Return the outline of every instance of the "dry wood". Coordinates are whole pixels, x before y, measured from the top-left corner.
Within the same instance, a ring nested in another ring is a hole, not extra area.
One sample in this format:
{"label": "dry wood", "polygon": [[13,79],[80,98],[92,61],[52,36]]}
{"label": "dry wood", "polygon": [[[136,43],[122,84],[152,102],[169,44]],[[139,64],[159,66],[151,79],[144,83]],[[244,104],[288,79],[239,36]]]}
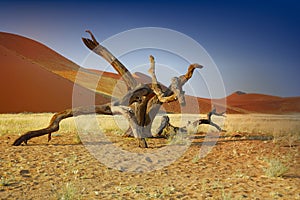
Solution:
{"label": "dry wood", "polygon": [[[177,134],[179,130],[183,130],[186,129],[188,125],[187,125],[183,127],[178,127],[174,126],[171,124],[168,116],[163,116],[161,120],[161,123],[159,127],[156,131],[156,136],[161,137],[168,137],[173,134]],[[224,112],[220,113],[217,113],[215,107],[213,107],[212,111],[211,111],[207,114],[207,118],[200,119],[193,122],[192,125],[192,126],[197,127],[198,125],[205,124],[213,126],[220,131],[225,131],[218,125],[211,120],[212,115],[222,116],[225,117],[224,114]]]}
{"label": "dry wood", "polygon": [[[152,89],[153,91],[156,95],[158,99],[161,103],[166,103],[171,102],[177,100],[177,95],[174,93],[175,91],[174,86],[171,87],[171,89],[173,93],[169,96],[163,96],[165,95],[161,87],[158,83],[155,73],[155,63],[154,58],[151,54],[150,59],[150,67],[148,71],[152,78]],[[176,84],[174,81],[174,85],[179,85],[180,83],[177,82]],[[176,86],[178,87],[180,86]],[[174,90],[172,90],[173,88]]]}
{"label": "dry wood", "polygon": [[32,138],[37,137],[48,134],[48,141],[52,140],[51,139],[51,134],[54,132],[59,130],[59,124],[61,120],[71,117],[75,116],[92,114],[95,113],[99,114],[112,115],[111,108],[107,105],[97,105],[99,106],[80,107],[72,109],[68,109],[57,113],[51,118],[49,126],[47,128],[31,131],[28,132],[18,138],[12,145],[17,146],[23,143],[23,141],[26,145],[28,143],[26,142]]}
{"label": "dry wood", "polygon": [[203,118],[205,119],[200,119],[193,122],[192,124],[195,126],[203,124],[207,124],[213,126],[219,130],[217,131],[226,131],[224,130],[218,125],[213,122],[211,118],[213,116],[211,115],[221,116],[225,117],[225,111],[220,113],[218,113],[216,112],[216,108],[213,106],[212,110],[207,114],[207,119]]}
{"label": "dry wood", "polygon": [[143,126],[140,126],[138,120],[134,111],[132,108],[125,106],[114,106],[112,107],[111,108],[113,113],[119,113],[123,115],[128,121],[132,131],[133,131],[133,136],[138,139],[138,143],[139,147],[146,148],[148,147],[146,142],[145,137],[143,134]]}

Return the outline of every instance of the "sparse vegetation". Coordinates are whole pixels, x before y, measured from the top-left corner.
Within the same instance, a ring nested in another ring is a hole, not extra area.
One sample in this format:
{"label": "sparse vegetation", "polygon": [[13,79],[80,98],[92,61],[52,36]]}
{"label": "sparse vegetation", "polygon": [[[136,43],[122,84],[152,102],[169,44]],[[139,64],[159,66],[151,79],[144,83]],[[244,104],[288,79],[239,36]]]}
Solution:
{"label": "sparse vegetation", "polygon": [[191,142],[186,132],[180,131],[178,133],[170,135],[168,139],[168,144],[171,145],[185,145],[190,143]]}
{"label": "sparse vegetation", "polygon": [[171,195],[175,192],[176,192],[176,188],[172,186],[167,186],[160,189],[158,188],[144,188],[143,186],[137,185],[132,185],[122,186],[122,184],[119,184],[121,185],[115,187],[115,191],[116,190],[120,193],[126,193],[139,194],[142,199],[163,199],[170,196]]}
{"label": "sparse vegetation", "polygon": [[197,163],[198,162],[200,158],[198,154],[194,156],[192,161],[193,163]]}
{"label": "sparse vegetation", "polygon": [[73,142],[76,144],[81,144],[82,142],[80,136],[77,134],[76,134],[73,139]]}
{"label": "sparse vegetation", "polygon": [[222,199],[223,200],[231,200],[232,198],[232,193],[230,192],[226,192],[224,188],[223,187],[221,195]]}
{"label": "sparse vegetation", "polygon": [[241,133],[255,135],[264,135],[277,137],[277,135],[286,135],[291,132],[295,132],[299,134],[300,130],[300,114],[290,115],[282,115],[260,114],[243,114],[245,115],[237,114],[229,114],[225,120],[224,129],[231,133]]}
{"label": "sparse vegetation", "polygon": [[300,129],[297,128],[299,127],[296,127],[292,130],[285,131],[281,130],[278,130],[274,131],[273,138],[273,142],[276,144],[283,144],[288,146],[291,147],[296,144],[296,143],[300,141]]}
{"label": "sparse vegetation", "polygon": [[267,168],[263,168],[264,173],[265,171],[266,176],[271,177],[280,177],[284,175],[289,169],[290,168],[286,165],[282,163],[282,161],[277,158],[272,158],[270,159],[265,159],[265,162],[267,162],[268,166]]}
{"label": "sparse vegetation", "polygon": [[[224,124],[224,128],[227,132],[226,135],[230,136],[230,134],[237,133],[247,137],[259,137],[263,140],[272,138],[275,143],[285,142],[288,146],[293,146],[296,142],[300,140],[300,115],[276,115],[254,114],[246,114],[244,115],[236,114],[227,115],[225,120],[220,117],[214,117],[214,121],[220,124]],[[48,123],[53,113],[23,113],[21,114],[0,114],[0,135],[13,134],[20,134],[32,130],[47,126]],[[100,127],[104,132],[108,132],[112,131],[118,134],[127,130],[128,126],[128,122],[121,116],[96,116],[97,118],[99,127],[88,127],[87,130]],[[181,127],[187,124],[188,121],[192,121],[205,116],[206,115],[186,115],[182,116],[178,114],[168,115],[175,126]],[[71,133],[78,132],[75,123],[77,122],[73,118],[62,120],[60,125],[60,129],[57,133],[60,135],[66,133]],[[197,132],[201,132],[205,133],[209,130],[209,126],[202,125],[198,127],[196,131],[193,127],[187,127],[188,134]],[[157,126],[156,123],[159,122],[160,116],[158,116],[154,122],[153,129],[155,130]]]}
{"label": "sparse vegetation", "polygon": [[2,176],[0,180],[0,186],[9,186],[11,184],[10,180]]}
{"label": "sparse vegetation", "polygon": [[60,200],[72,200],[79,199],[77,200],[81,199],[79,195],[77,190],[72,183],[68,182],[62,189],[60,193],[58,193],[57,199]]}
{"label": "sparse vegetation", "polygon": [[125,132],[118,128],[105,128],[104,131],[104,133],[113,133],[117,135],[123,135],[124,133]]}

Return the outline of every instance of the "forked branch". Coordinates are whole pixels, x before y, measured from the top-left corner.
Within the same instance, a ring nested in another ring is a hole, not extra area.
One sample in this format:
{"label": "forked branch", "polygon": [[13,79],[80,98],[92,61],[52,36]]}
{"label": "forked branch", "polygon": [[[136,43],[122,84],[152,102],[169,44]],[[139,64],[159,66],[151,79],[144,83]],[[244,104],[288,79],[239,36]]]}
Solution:
{"label": "forked branch", "polygon": [[155,73],[155,63],[154,58],[151,54],[150,57],[150,67],[148,71],[152,78],[152,87],[151,87],[153,91],[154,92],[161,103],[166,103],[171,102],[177,100],[177,97],[175,93],[171,94],[170,96],[165,96],[165,94],[162,90],[161,86],[158,83]]}
{"label": "forked branch", "polygon": [[200,69],[204,67],[203,66],[198,64],[191,64],[188,69],[187,73],[178,77],[173,77],[171,80],[171,84],[168,89],[167,91],[163,92],[161,87],[157,80],[155,73],[155,63],[154,58],[151,54],[150,58],[150,67],[148,71],[150,75],[152,78],[152,87],[151,87],[156,96],[161,103],[166,103],[178,100],[181,105],[184,106],[185,104],[184,92],[182,88],[185,83],[192,77],[193,73],[196,68]]}

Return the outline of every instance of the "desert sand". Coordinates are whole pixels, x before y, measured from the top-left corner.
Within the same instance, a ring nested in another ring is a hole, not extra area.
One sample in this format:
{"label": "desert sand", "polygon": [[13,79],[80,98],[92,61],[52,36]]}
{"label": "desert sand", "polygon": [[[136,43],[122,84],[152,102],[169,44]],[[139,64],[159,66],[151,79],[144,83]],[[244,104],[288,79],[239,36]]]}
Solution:
{"label": "desert sand", "polygon": [[[91,155],[83,145],[74,143],[73,134],[63,135],[56,135],[50,143],[46,143],[46,136],[31,140],[27,146],[11,146],[12,142],[16,139],[17,135],[0,136],[1,160],[0,170],[3,178],[0,188],[0,199],[58,199],[64,195],[68,194],[81,199],[300,199],[299,184],[300,186],[299,142],[292,147],[275,144],[271,140],[251,139],[225,136],[220,138],[215,146],[209,154],[202,158],[197,158],[200,149],[210,144],[203,142],[204,135],[199,133],[195,137],[187,151],[177,160],[170,165],[156,171],[140,173],[119,171],[108,167]],[[167,144],[165,139],[148,139],[150,149],[138,149],[135,140],[108,133],[107,135],[114,144],[128,151],[137,152],[148,152],[155,151]],[[288,172],[280,177],[267,177],[263,168],[268,168],[268,164],[264,159],[279,157],[289,168]],[[3,180],[7,182],[7,186],[3,186]]]}

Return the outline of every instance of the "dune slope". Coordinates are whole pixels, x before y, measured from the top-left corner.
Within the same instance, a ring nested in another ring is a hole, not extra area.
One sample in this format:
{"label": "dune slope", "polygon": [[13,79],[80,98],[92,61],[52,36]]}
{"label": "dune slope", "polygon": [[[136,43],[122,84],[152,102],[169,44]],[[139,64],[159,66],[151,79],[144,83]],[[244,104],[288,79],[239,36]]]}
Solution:
{"label": "dune slope", "polygon": [[[41,67],[32,61],[13,52],[0,45],[0,58],[1,62],[0,73],[1,82],[0,87],[1,94],[0,103],[0,113],[34,112],[54,112],[73,107],[72,106],[72,102],[73,82],[66,79]],[[83,105],[85,105],[85,98],[88,98],[95,93],[78,85],[78,91],[77,100]],[[109,101],[100,95],[96,96],[97,102],[102,103]]]}

